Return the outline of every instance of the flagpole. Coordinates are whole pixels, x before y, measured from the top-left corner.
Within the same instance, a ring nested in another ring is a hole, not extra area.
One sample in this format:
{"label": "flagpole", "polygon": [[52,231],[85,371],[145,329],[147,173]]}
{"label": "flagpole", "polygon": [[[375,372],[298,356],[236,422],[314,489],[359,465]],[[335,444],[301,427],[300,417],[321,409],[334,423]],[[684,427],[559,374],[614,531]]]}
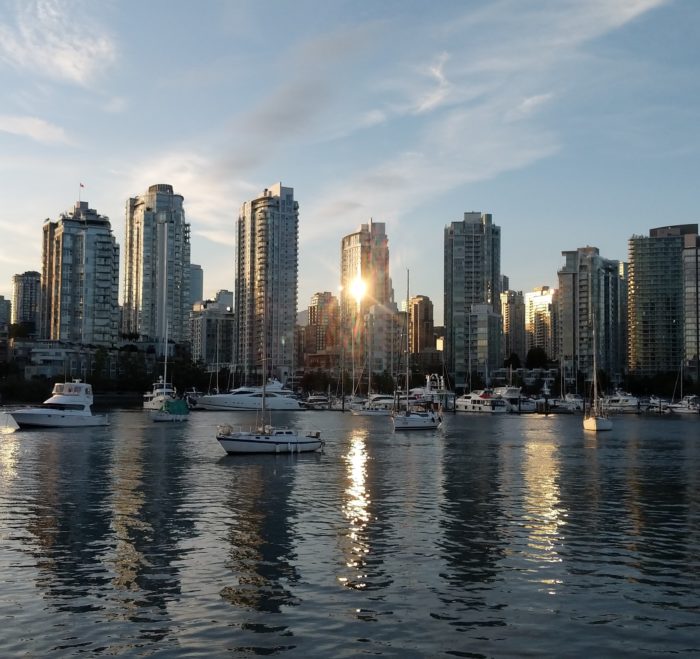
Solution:
{"label": "flagpole", "polygon": [[81,202],[81,195],[82,187],[82,183],[79,183],[79,206]]}

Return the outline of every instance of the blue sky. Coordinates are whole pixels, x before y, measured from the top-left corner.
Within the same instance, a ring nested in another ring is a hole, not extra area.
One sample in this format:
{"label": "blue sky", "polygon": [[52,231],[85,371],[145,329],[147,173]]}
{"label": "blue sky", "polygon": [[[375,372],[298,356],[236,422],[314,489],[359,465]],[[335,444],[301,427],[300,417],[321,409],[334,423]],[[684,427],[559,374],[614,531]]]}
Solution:
{"label": "blue sky", "polygon": [[277,181],[294,188],[300,206],[299,307],[305,309],[313,292],[338,288],[340,238],[371,218],[386,223],[396,298],[404,299],[405,268],[411,270],[411,293],[432,297],[438,322],[442,319],[444,226],[473,210],[491,213],[502,230],[502,269],[516,290],[555,284],[562,251],[595,244],[606,258],[626,259],[628,238],[662,224],[698,222],[700,4],[692,0],[412,1],[295,2],[76,0],[0,0],[0,230],[0,294],[10,296],[12,274],[40,267],[42,222],[73,206],[83,181],[83,200],[110,219],[119,244],[123,242],[125,201],[156,183],[171,183],[183,197],[192,232],[192,261],[204,267],[205,296],[234,285],[234,226],[241,203]]}

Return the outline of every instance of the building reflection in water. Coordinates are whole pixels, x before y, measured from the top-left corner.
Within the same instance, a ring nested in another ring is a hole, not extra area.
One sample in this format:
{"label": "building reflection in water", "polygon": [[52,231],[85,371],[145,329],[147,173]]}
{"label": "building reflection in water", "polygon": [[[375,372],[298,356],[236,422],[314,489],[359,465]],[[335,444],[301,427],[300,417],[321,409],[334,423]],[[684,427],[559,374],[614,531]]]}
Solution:
{"label": "building reflection in water", "polygon": [[111,475],[112,495],[110,507],[113,512],[112,526],[116,545],[110,556],[113,572],[112,584],[118,593],[118,601],[121,611],[112,614],[131,621],[158,623],[151,630],[146,625],[141,633],[153,641],[168,634],[168,603],[179,599],[181,595],[180,573],[177,567],[184,553],[180,542],[194,535],[194,517],[182,507],[185,495],[184,481],[188,462],[183,444],[186,431],[183,427],[165,428],[146,419],[151,425],[131,429],[115,444]]}
{"label": "building reflection in water", "polygon": [[346,465],[347,479],[347,486],[344,491],[343,502],[343,512],[349,523],[347,532],[339,537],[341,548],[349,574],[337,577],[340,583],[350,588],[363,589],[367,587],[367,575],[365,570],[370,549],[370,544],[367,533],[367,526],[371,518],[369,508],[371,501],[366,485],[368,456],[366,450],[367,430],[355,430],[350,439],[348,451],[343,458]]}
{"label": "building reflection in water", "polygon": [[293,486],[296,463],[300,458],[293,455],[250,455],[222,459],[232,463],[226,505],[230,514],[228,533],[229,554],[226,567],[230,571],[233,582],[220,590],[221,597],[237,607],[268,613],[279,613],[284,606],[296,605],[297,602],[290,589],[300,579],[294,564],[295,556],[293,546],[293,524],[299,512],[289,502]]}
{"label": "building reflection in water", "polygon": [[69,439],[63,431],[46,432],[46,437],[36,441],[41,454],[37,467],[35,496],[30,505],[31,511],[26,528],[33,537],[37,571],[36,588],[57,611],[82,612],[101,610],[104,606],[99,597],[109,585],[109,577],[103,565],[104,554],[108,546],[111,531],[109,506],[105,503],[109,492],[107,488],[110,457],[104,446],[92,440],[91,429],[72,430]]}

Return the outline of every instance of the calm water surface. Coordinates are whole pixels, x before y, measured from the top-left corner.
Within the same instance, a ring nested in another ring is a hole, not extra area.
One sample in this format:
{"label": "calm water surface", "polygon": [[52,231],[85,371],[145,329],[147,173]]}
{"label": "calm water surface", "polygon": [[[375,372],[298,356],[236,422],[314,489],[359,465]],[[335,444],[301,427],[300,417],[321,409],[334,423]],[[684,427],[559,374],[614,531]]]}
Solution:
{"label": "calm water surface", "polygon": [[275,420],[304,429],[321,429],[328,442],[324,453],[296,456],[226,457],[215,438],[216,424],[232,419],[228,413],[196,412],[186,424],[156,425],[140,410],[116,410],[109,428],[18,432],[0,435],[0,655],[58,657],[77,655],[349,657],[364,655],[396,657],[605,656],[700,655],[700,419],[617,417],[612,433],[584,437],[580,417],[504,417],[448,416],[442,432],[392,433],[390,420],[330,412],[292,413]]}

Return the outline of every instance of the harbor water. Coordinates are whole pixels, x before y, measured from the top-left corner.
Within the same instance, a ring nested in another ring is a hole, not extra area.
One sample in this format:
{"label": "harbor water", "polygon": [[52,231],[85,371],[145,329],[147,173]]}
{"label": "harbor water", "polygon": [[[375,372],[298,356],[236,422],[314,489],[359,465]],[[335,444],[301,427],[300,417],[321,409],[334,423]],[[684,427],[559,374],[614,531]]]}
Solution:
{"label": "harbor water", "polygon": [[215,438],[217,423],[251,422],[251,415],[195,411],[184,424],[156,424],[141,410],[111,410],[108,428],[20,431],[0,435],[0,654],[4,657],[128,656],[431,657],[618,656],[700,655],[700,418],[616,416],[614,430],[596,436],[583,433],[581,416],[447,415],[442,430],[393,433],[389,417],[356,417],[338,412],[285,413],[273,420],[304,430],[320,430],[327,443],[322,454],[226,456]]}

